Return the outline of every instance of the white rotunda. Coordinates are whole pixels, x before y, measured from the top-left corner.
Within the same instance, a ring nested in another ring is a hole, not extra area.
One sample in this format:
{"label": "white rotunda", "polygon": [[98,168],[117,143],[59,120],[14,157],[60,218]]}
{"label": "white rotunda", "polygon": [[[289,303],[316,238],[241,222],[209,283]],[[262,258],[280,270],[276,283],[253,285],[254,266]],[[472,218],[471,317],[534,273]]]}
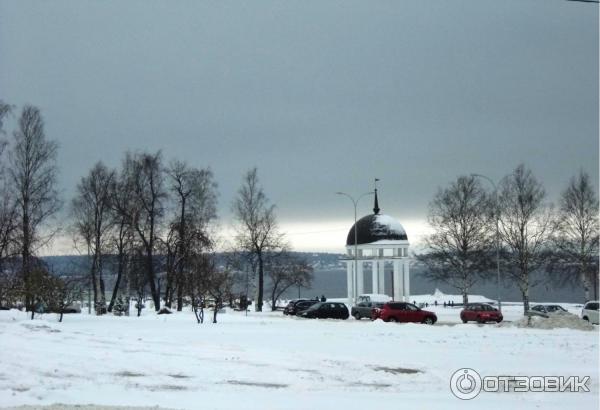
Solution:
{"label": "white rotunda", "polygon": [[[367,215],[360,219],[353,225],[348,234],[346,244],[347,256],[344,260],[347,267],[347,289],[349,305],[355,305],[357,296],[365,293],[378,294],[386,294],[396,301],[409,301],[410,293],[409,262],[408,254],[409,244],[406,232],[403,227],[395,218],[380,213],[377,195],[377,189],[375,189],[373,214]],[[365,292],[365,274],[370,268],[371,284],[370,292]],[[392,281],[388,287],[390,291],[386,292],[386,280]]]}

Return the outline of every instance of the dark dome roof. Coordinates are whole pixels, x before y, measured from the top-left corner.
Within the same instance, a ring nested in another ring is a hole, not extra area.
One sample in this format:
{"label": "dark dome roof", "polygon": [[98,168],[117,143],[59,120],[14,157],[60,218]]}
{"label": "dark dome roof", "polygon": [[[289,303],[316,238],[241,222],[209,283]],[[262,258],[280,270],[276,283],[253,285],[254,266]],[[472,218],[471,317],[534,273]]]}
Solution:
{"label": "dark dome roof", "polygon": [[357,221],[356,225],[353,225],[348,234],[347,238],[346,245],[354,245],[355,239],[355,227],[358,226],[357,235],[357,245],[372,243],[383,240],[407,240],[407,236],[405,231],[401,224],[395,219],[387,215],[372,214],[364,217]]}

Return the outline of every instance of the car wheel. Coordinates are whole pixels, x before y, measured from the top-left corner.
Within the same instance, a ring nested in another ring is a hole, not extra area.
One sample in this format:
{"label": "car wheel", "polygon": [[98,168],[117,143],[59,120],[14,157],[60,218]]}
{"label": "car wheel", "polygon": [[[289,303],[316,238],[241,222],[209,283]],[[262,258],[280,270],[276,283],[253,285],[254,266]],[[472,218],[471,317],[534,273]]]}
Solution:
{"label": "car wheel", "polygon": [[586,316],[585,315],[582,319],[588,322],[589,322],[589,318]]}
{"label": "car wheel", "polygon": [[361,317],[360,313],[356,312],[354,316],[356,320],[361,320],[362,317]]}
{"label": "car wheel", "polygon": [[465,318],[461,318],[462,322],[465,324],[468,322]]}
{"label": "car wheel", "polygon": [[485,323],[485,322],[479,315],[477,318],[477,323],[481,324]]}
{"label": "car wheel", "polygon": [[497,319],[496,322],[498,323],[502,322],[502,319]]}
{"label": "car wheel", "polygon": [[434,323],[434,321],[432,317],[426,317],[423,321],[422,323],[429,325],[433,325]]}
{"label": "car wheel", "polygon": [[397,321],[398,320],[394,317],[391,317],[387,320],[390,322],[396,323]]}

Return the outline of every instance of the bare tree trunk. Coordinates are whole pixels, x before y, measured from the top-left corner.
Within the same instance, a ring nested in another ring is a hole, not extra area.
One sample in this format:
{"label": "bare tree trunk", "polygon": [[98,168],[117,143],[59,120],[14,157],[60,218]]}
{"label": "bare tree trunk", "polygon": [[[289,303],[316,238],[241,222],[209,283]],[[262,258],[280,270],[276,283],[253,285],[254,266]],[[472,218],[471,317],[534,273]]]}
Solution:
{"label": "bare tree trunk", "polygon": [[96,273],[97,267],[97,260],[96,262],[97,255],[94,254],[92,262],[91,271],[91,276],[93,291],[93,296],[94,310],[97,315],[98,313],[98,309],[99,303],[98,296],[98,292],[97,271]]}
{"label": "bare tree trunk", "polygon": [[466,289],[462,289],[462,294],[463,306],[467,306],[468,302],[468,290]]}
{"label": "bare tree trunk", "polygon": [[108,312],[112,312],[116,299],[120,285],[123,274],[124,266],[124,257],[122,253],[123,252],[119,252],[118,261],[117,278],[113,290],[108,308]]}
{"label": "bare tree trunk", "polygon": [[521,288],[523,304],[524,314],[526,314],[529,310],[529,280],[528,275],[524,275],[521,282]]}
{"label": "bare tree trunk", "polygon": [[[183,307],[183,283],[180,283],[177,287],[177,311],[182,311]],[[182,282],[181,279],[180,282]]]}
{"label": "bare tree trunk", "polygon": [[217,323],[217,315],[220,303],[219,305],[218,301],[215,301],[215,305],[213,313],[213,322],[211,323]]}
{"label": "bare tree trunk", "polygon": [[255,311],[262,312],[263,303],[264,283],[264,265],[263,256],[261,252],[257,252],[258,260],[258,275],[257,298],[255,306]]}
{"label": "bare tree trunk", "polygon": [[31,292],[32,285],[30,279],[30,266],[31,252],[30,250],[31,246],[29,232],[29,224],[28,205],[25,199],[23,207],[22,230],[23,235],[22,254],[22,272],[25,291],[25,304],[26,310],[32,310],[32,315],[31,319],[33,320],[33,312],[34,308],[33,304],[34,296]]}
{"label": "bare tree trunk", "polygon": [[271,311],[276,311],[276,298],[277,300],[276,293],[276,286],[273,286],[273,289],[271,293]]}
{"label": "bare tree trunk", "polygon": [[172,285],[173,280],[172,273],[168,272],[167,273],[167,282],[165,286],[165,294],[164,299],[165,307],[166,307],[170,309],[172,307],[172,303],[173,283]]}
{"label": "bare tree trunk", "polygon": [[148,280],[155,309],[155,311],[160,311],[160,297],[158,289],[156,285],[155,278],[153,259],[153,252],[150,247],[147,252],[147,264]]}
{"label": "bare tree trunk", "polygon": [[186,221],[185,217],[186,213],[186,195],[181,195],[181,206],[179,230],[179,238],[180,260],[177,268],[177,311],[182,311],[183,305],[183,276],[185,267],[187,260],[187,252],[188,246],[186,234]]}
{"label": "bare tree trunk", "polygon": [[581,271],[580,274],[580,280],[583,286],[584,290],[584,298],[585,302],[589,301],[590,300],[590,296],[591,284],[586,271],[586,267],[584,266]]}

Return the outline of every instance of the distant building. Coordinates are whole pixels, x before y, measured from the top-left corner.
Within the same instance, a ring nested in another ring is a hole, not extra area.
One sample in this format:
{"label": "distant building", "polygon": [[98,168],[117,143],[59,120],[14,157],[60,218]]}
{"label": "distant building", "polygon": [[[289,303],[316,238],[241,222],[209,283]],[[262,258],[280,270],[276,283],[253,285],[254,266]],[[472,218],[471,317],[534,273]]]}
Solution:
{"label": "distant building", "polygon": [[[378,202],[377,189],[375,191],[373,214],[367,215],[360,219],[353,225],[348,234],[346,244],[346,253],[348,257],[344,259],[347,269],[347,286],[349,303],[354,304],[358,295],[366,293],[365,288],[365,267],[371,270],[372,285],[369,293],[378,294],[385,294],[386,267],[392,266],[391,282],[392,299],[399,301],[409,301],[410,293],[409,260],[408,256],[409,244],[406,232],[401,224],[393,217],[381,214]],[[355,273],[355,249],[357,253],[357,267]]]}

